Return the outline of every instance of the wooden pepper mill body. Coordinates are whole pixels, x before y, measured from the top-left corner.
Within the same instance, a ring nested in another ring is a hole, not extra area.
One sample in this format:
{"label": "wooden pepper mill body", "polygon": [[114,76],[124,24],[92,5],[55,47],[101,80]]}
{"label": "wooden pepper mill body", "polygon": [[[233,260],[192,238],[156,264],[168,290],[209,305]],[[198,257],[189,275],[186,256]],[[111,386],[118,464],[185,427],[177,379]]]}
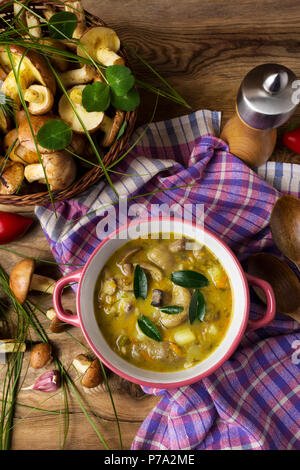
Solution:
{"label": "wooden pepper mill body", "polygon": [[264,163],[268,160],[272,153],[276,144],[277,133],[276,129],[289,119],[295,110],[298,104],[294,99],[294,83],[297,79],[295,74],[285,66],[278,64],[271,63],[260,65],[251,70],[245,77],[242,82],[238,92],[236,104],[236,113],[226,124],[221,134],[221,138],[229,144],[229,151],[244,161],[251,167],[256,167]]}
{"label": "wooden pepper mill body", "polygon": [[229,144],[230,152],[244,161],[248,165],[252,167],[256,167],[265,163],[270,157],[275,147],[277,138],[277,129],[263,130],[253,128],[244,123],[237,112],[225,125],[221,134],[221,139],[225,141]]}

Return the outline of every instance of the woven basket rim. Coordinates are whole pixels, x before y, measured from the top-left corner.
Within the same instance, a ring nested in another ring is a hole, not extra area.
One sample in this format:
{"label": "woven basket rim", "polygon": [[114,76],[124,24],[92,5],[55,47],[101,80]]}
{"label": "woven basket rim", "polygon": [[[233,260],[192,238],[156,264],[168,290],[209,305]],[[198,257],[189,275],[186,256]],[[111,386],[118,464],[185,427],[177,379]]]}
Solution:
{"label": "woven basket rim", "polygon": [[[51,191],[54,202],[67,200],[79,195],[88,189],[96,183],[103,177],[104,173],[101,167],[93,167],[77,179],[66,189],[58,191]],[[103,158],[103,162],[106,168],[119,159],[122,153],[127,145],[135,127],[137,115],[137,108],[134,111],[125,113],[125,120],[127,124],[124,134],[111,146]],[[22,207],[23,206],[48,205],[51,201],[48,191],[22,195],[0,195],[0,204]],[[50,3],[56,6],[58,10],[64,7],[55,0],[50,0],[46,3],[38,0],[31,0],[29,6],[37,7],[41,9],[46,7]],[[108,26],[102,19],[84,9],[88,23],[103,26]],[[10,0],[5,0],[0,2],[2,5],[8,3],[7,10],[0,12],[0,19],[5,15],[13,16],[13,7],[10,3]],[[126,51],[121,44],[120,54],[124,57],[126,65],[131,68]]]}

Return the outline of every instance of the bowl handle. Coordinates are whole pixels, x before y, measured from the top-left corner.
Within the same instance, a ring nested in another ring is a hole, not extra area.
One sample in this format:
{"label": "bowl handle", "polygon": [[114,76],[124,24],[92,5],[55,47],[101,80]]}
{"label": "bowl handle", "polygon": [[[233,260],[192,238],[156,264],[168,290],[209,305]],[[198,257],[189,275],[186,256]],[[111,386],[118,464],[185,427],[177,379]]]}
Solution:
{"label": "bowl handle", "polygon": [[79,328],[81,325],[78,315],[72,315],[67,313],[63,308],[61,299],[63,290],[66,286],[73,282],[78,283],[81,277],[83,268],[82,268],[60,279],[54,286],[53,299],[54,308],[58,318],[62,321],[70,324]]}
{"label": "bowl handle", "polygon": [[247,331],[257,329],[268,324],[274,319],[276,311],[276,305],[274,293],[271,285],[267,282],[261,279],[255,277],[247,273],[246,275],[249,285],[254,285],[262,289],[265,295],[266,299],[266,304],[267,306],[266,311],[262,318],[260,318],[257,320],[248,320]]}

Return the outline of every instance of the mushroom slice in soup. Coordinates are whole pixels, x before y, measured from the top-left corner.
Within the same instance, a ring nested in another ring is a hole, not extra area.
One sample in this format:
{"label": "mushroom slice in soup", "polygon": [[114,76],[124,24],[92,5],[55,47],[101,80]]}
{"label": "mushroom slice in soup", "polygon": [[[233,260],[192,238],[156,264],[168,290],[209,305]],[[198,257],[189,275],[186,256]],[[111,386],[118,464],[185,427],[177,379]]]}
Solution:
{"label": "mushroom slice in soup", "polygon": [[187,320],[188,316],[188,310],[191,299],[191,295],[188,289],[173,284],[172,301],[172,305],[183,306],[183,311],[178,314],[170,314],[162,313],[160,320],[162,325],[167,328],[172,328],[177,326]]}
{"label": "mushroom slice in soup", "polygon": [[172,255],[171,254],[164,246],[156,245],[152,246],[149,251],[148,249],[147,255],[148,259],[163,270],[166,271],[170,271],[173,267],[174,264]]}
{"label": "mushroom slice in soup", "polygon": [[[152,278],[157,281],[161,281],[163,278],[161,270],[152,264],[150,263],[139,263],[140,267],[145,270],[149,272]],[[135,262],[134,267],[136,267],[137,263],[136,264]]]}
{"label": "mushroom slice in soup", "polygon": [[173,241],[169,246],[169,250],[173,253],[177,253],[177,252],[185,250],[186,245],[186,241],[184,238],[180,238]]}

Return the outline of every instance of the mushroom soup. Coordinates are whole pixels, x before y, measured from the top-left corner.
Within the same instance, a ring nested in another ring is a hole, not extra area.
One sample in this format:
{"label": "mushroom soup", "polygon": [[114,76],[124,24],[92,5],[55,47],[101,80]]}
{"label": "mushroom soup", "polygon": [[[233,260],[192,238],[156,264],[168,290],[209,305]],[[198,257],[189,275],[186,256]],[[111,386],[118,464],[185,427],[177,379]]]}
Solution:
{"label": "mushroom soup", "polygon": [[96,284],[94,300],[96,317],[100,329],[109,346],[120,356],[137,367],[160,372],[171,372],[189,368],[200,362],[210,355],[222,341],[230,323],[232,308],[232,293],[228,276],[218,260],[208,248],[193,243],[193,249],[186,249],[187,238],[179,238],[172,233],[168,240],[162,238],[161,233],[158,239],[138,239],[127,242],[110,257],[101,272]]}

